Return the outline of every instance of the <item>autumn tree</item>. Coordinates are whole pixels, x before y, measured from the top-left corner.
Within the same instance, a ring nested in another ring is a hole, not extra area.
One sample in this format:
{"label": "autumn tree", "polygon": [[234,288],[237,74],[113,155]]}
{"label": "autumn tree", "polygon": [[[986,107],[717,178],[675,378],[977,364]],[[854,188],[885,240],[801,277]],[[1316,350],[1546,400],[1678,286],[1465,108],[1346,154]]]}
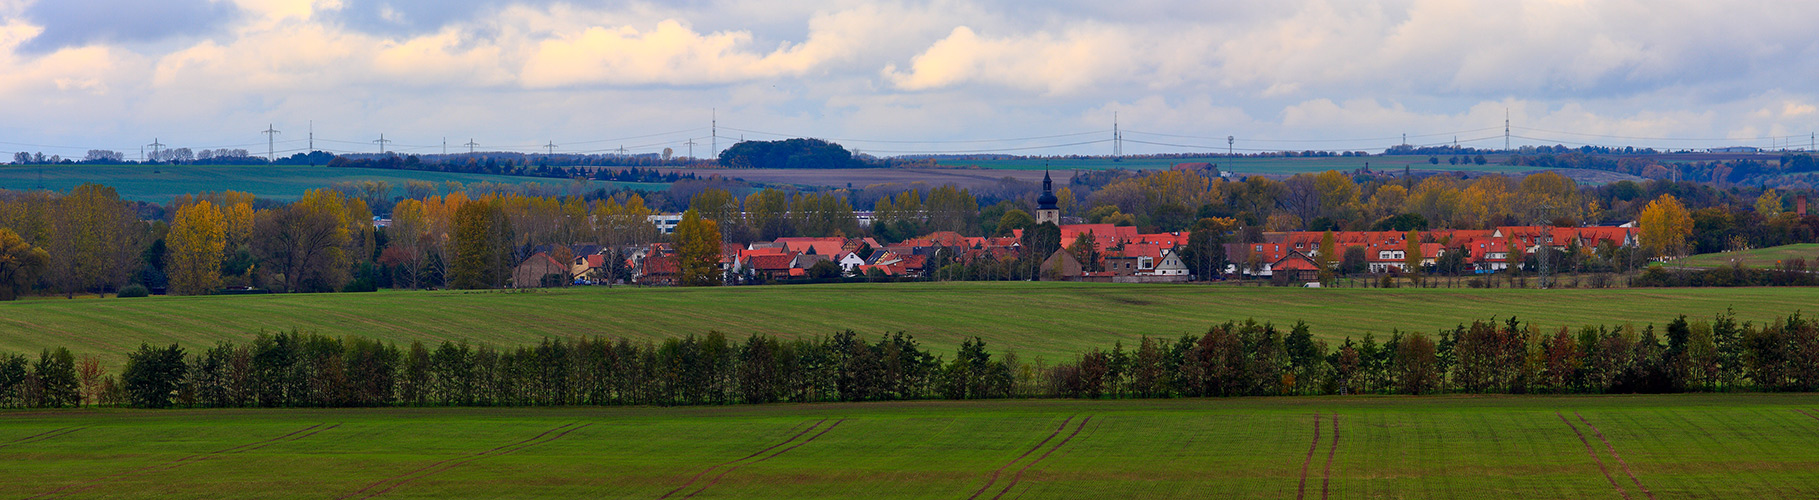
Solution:
{"label": "autumn tree", "polygon": [[454,253],[450,267],[450,287],[468,289],[498,288],[507,285],[513,265],[512,236],[511,223],[495,200],[468,201],[457,209],[454,216],[452,242]]}
{"label": "autumn tree", "polygon": [[1418,276],[1422,269],[1422,264],[1425,257],[1422,253],[1422,243],[1419,232],[1414,230],[1410,230],[1405,237],[1404,271],[1419,282]]}
{"label": "autumn tree", "polygon": [[1774,218],[1780,214],[1783,206],[1780,195],[1773,189],[1765,189],[1763,193],[1756,199],[1754,206],[1756,212],[1766,219]]}
{"label": "autumn tree", "polygon": [[220,266],[226,243],[225,226],[222,213],[209,201],[204,200],[184,207],[178,211],[167,235],[166,271],[169,276],[171,293],[181,295],[199,295],[211,293],[220,287],[221,279]]}
{"label": "autumn tree", "polygon": [[259,253],[280,277],[286,289],[293,292],[316,291],[332,291],[340,288],[349,278],[349,247],[353,241],[351,228],[353,215],[349,213],[347,200],[334,190],[319,189],[309,191],[297,201],[285,206],[260,211],[255,219],[254,240]]}
{"label": "autumn tree", "polygon": [[679,255],[680,283],[685,286],[716,286],[722,283],[723,276],[719,268],[722,245],[718,224],[714,220],[704,219],[694,208],[684,212],[682,221],[677,225],[674,235]]}
{"label": "autumn tree", "polygon": [[49,273],[51,279],[65,294],[73,296],[77,292],[96,292],[115,289],[125,284],[131,272],[136,268],[146,229],[129,202],[122,200],[113,188],[94,184],[85,184],[75,188],[56,202],[56,210],[50,215],[51,235],[46,249],[51,258]]}
{"label": "autumn tree", "polygon": [[1331,281],[1339,254],[1334,231],[1328,230],[1323,233],[1316,256],[1316,262],[1319,269],[1319,279],[1323,282]]}
{"label": "autumn tree", "polygon": [[11,229],[0,227],[0,302],[13,300],[31,289],[45,269],[50,260],[48,253],[43,249],[32,246]]}
{"label": "autumn tree", "polygon": [[406,283],[414,290],[422,284],[422,276],[430,250],[435,239],[432,235],[429,214],[425,207],[425,203],[416,199],[405,199],[394,206],[391,223],[386,230],[388,241],[387,246],[381,256],[383,263],[394,268],[397,280]]}
{"label": "autumn tree", "polygon": [[1693,226],[1691,218],[1687,210],[1676,197],[1670,194],[1664,194],[1644,207],[1639,217],[1641,247],[1654,255],[1671,256],[1685,255],[1687,237],[1691,234]]}

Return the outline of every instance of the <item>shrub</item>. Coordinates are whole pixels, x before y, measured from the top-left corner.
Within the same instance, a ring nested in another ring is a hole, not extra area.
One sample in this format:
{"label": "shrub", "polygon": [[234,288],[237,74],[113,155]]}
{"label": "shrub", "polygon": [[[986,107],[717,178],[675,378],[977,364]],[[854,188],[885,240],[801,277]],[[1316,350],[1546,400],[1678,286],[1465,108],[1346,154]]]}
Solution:
{"label": "shrub", "polygon": [[142,285],[136,284],[132,284],[120,289],[116,296],[119,298],[129,298],[146,297],[150,295],[149,290]]}

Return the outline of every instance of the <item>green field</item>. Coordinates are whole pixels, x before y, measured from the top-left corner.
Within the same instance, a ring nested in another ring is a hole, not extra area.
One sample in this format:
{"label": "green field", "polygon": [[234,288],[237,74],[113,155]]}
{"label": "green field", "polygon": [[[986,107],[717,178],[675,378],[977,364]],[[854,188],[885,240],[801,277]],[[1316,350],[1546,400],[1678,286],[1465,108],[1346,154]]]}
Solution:
{"label": "green field", "polygon": [[1542,328],[1575,327],[1587,324],[1663,324],[1679,313],[1704,319],[1734,307],[1740,319],[1761,322],[1819,305],[1819,288],[1587,289],[1322,289],[1071,283],[961,282],[694,288],[579,288],[520,293],[446,291],[287,295],[81,299],[41,298],[0,304],[0,351],[35,353],[45,347],[66,346],[80,354],[97,354],[114,367],[141,342],[182,344],[194,350],[222,340],[246,340],[256,331],[299,329],[331,335],[359,335],[400,342],[462,339],[504,347],[534,343],[543,337],[602,336],[653,339],[721,331],[737,338],[756,332],[787,337],[826,335],[849,328],[869,337],[902,330],[947,356],[967,337],[982,337],[991,351],[1066,360],[1089,348],[1109,348],[1116,340],[1132,346],[1142,335],[1175,337],[1203,333],[1211,324],[1253,318],[1287,327],[1299,319],[1309,322],[1316,336],[1331,341],[1372,331],[1384,336],[1392,329],[1433,331],[1477,319],[1516,317]]}
{"label": "green field", "polygon": [[[0,165],[0,189],[19,190],[47,189],[63,193],[83,183],[98,183],[114,187],[123,199],[167,204],[177,195],[229,190],[251,193],[260,198],[287,201],[296,199],[310,189],[324,188],[341,181],[387,181],[400,190],[408,180],[437,182],[456,181],[466,184],[488,182],[517,185],[527,182],[563,186],[568,185],[569,180],[513,176],[379,169],[294,166],[188,166],[154,165],[111,166]],[[649,190],[665,190],[668,184],[589,182],[590,189],[618,186]]]}
{"label": "green field", "polygon": [[1797,258],[1805,259],[1810,270],[1819,266],[1819,244],[1794,244],[1741,251],[1693,255],[1673,262],[1673,266],[1705,268],[1727,267],[1737,263],[1747,268],[1770,269],[1779,268],[1783,262],[1789,262]]}
{"label": "green field", "polygon": [[1507,173],[1532,171],[1534,167],[1519,167],[1499,164],[1504,160],[1501,156],[1487,157],[1488,163],[1484,165],[1466,164],[1454,165],[1446,163],[1447,157],[1441,157],[1439,164],[1429,164],[1427,155],[1391,155],[1385,156],[1292,158],[1215,157],[1162,159],[1145,159],[1133,158],[1116,161],[1110,158],[1025,158],[1005,160],[940,160],[941,165],[970,165],[993,169],[1032,170],[1094,170],[1119,168],[1132,170],[1153,169],[1166,169],[1178,163],[1203,162],[1217,164],[1222,170],[1250,174],[1285,174],[1322,172],[1329,170],[1352,171],[1369,166],[1372,170],[1398,172],[1407,167],[1413,170],[1486,172]]}
{"label": "green field", "polygon": [[1537,397],[1348,397],[1090,401],[979,401],[654,408],[215,410],[88,410],[0,412],[0,487],[11,498],[665,498],[1266,498],[1633,498],[1814,498],[1819,491],[1819,397],[1811,394]]}

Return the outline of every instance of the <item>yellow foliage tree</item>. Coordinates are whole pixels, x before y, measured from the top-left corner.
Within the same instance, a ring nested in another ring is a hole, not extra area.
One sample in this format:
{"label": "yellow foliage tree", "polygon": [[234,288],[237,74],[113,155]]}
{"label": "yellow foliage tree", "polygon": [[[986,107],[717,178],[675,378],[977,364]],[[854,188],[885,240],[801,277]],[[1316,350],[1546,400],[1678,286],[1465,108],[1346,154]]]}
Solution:
{"label": "yellow foliage tree", "polygon": [[696,210],[690,209],[684,213],[683,218],[677,226],[674,234],[678,252],[680,272],[679,281],[683,286],[713,286],[721,284],[723,277],[718,267],[721,255],[721,238],[717,223],[710,219],[703,219]]}
{"label": "yellow foliage tree", "polygon": [[226,231],[223,214],[210,201],[202,200],[186,206],[178,211],[167,235],[168,251],[166,255],[166,266],[170,282],[170,292],[179,295],[201,295],[211,293],[220,287],[220,263],[226,243]]}
{"label": "yellow foliage tree", "polygon": [[1682,203],[1670,194],[1665,194],[1650,203],[1642,210],[1638,222],[1641,232],[1640,236],[1642,248],[1656,255],[1669,256],[1685,255],[1686,240],[1692,231],[1692,221],[1688,212]]}
{"label": "yellow foliage tree", "polygon": [[1767,189],[1757,198],[1754,204],[1756,212],[1766,219],[1775,218],[1782,210],[1782,202],[1779,193],[1772,189]]}

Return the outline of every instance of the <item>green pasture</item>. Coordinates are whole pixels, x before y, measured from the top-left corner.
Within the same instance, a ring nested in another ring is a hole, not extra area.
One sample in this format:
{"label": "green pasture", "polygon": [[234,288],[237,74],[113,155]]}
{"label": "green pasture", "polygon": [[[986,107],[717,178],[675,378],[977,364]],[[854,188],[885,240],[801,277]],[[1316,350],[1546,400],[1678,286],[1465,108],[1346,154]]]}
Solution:
{"label": "green pasture", "polygon": [[1704,268],[1726,267],[1739,264],[1743,267],[1765,269],[1779,268],[1783,262],[1790,262],[1797,258],[1806,260],[1809,269],[1819,267],[1819,244],[1794,244],[1739,251],[1693,255],[1673,262],[1673,266]]}
{"label": "green pasture", "polygon": [[960,499],[1025,498],[1410,498],[1477,499],[1814,498],[1819,486],[1819,397],[1809,394],[1528,397],[1336,397],[1090,401],[1025,400],[648,408],[385,408],[381,409],[0,411],[0,489],[10,498],[927,498]]}
{"label": "green pasture", "polygon": [[879,283],[701,288],[584,287],[515,293],[479,291],[391,291],[368,293],[82,299],[38,298],[0,304],[0,351],[35,353],[46,347],[66,346],[80,354],[97,354],[115,368],[142,342],[204,348],[223,340],[246,341],[256,332],[297,329],[338,336],[360,335],[394,342],[460,340],[502,346],[530,345],[545,337],[599,336],[656,339],[719,331],[737,338],[756,333],[787,337],[819,336],[851,328],[869,338],[896,331],[907,332],[938,353],[949,355],[966,337],[983,337],[991,351],[1066,360],[1090,348],[1108,348],[1120,340],[1130,349],[1143,335],[1173,337],[1202,333],[1212,324],[1249,318],[1275,323],[1285,330],[1298,320],[1309,322],[1316,337],[1332,342],[1373,331],[1381,338],[1394,329],[1430,332],[1479,319],[1515,318],[1548,329],[1586,325],[1664,324],[1678,314],[1705,319],[1734,308],[1740,320],[1763,322],[1799,311],[1810,313],[1819,300],[1819,288],[1597,289],[1334,289],[1029,282],[958,282],[954,283]]}
{"label": "green pasture", "polygon": [[1330,170],[1349,171],[1368,167],[1373,170],[1399,172],[1406,168],[1419,171],[1458,171],[1508,173],[1529,171],[1535,168],[1502,165],[1503,156],[1487,156],[1487,165],[1464,164],[1447,164],[1448,157],[1439,157],[1440,164],[1429,164],[1427,155],[1391,155],[1386,156],[1290,158],[1216,157],[1164,159],[1058,158],[1026,158],[1003,160],[940,160],[941,165],[970,165],[993,169],[1030,170],[1095,170],[1119,168],[1128,170],[1167,169],[1178,163],[1193,163],[1204,162],[1218,165],[1222,170],[1248,174],[1277,174],[1312,173]]}
{"label": "green pasture", "polygon": [[[97,183],[115,188],[123,199],[166,204],[178,195],[229,190],[247,192],[262,198],[287,201],[300,197],[308,190],[327,187],[336,182],[349,181],[387,181],[399,190],[393,195],[401,195],[406,181],[414,180],[441,183],[452,181],[468,184],[486,182],[517,185],[527,182],[566,187],[570,180],[513,176],[381,169],[285,166],[58,165],[0,165],[0,189],[23,190],[46,189],[63,192],[85,183]],[[650,190],[665,190],[668,184],[589,182],[590,189],[619,186]]]}

